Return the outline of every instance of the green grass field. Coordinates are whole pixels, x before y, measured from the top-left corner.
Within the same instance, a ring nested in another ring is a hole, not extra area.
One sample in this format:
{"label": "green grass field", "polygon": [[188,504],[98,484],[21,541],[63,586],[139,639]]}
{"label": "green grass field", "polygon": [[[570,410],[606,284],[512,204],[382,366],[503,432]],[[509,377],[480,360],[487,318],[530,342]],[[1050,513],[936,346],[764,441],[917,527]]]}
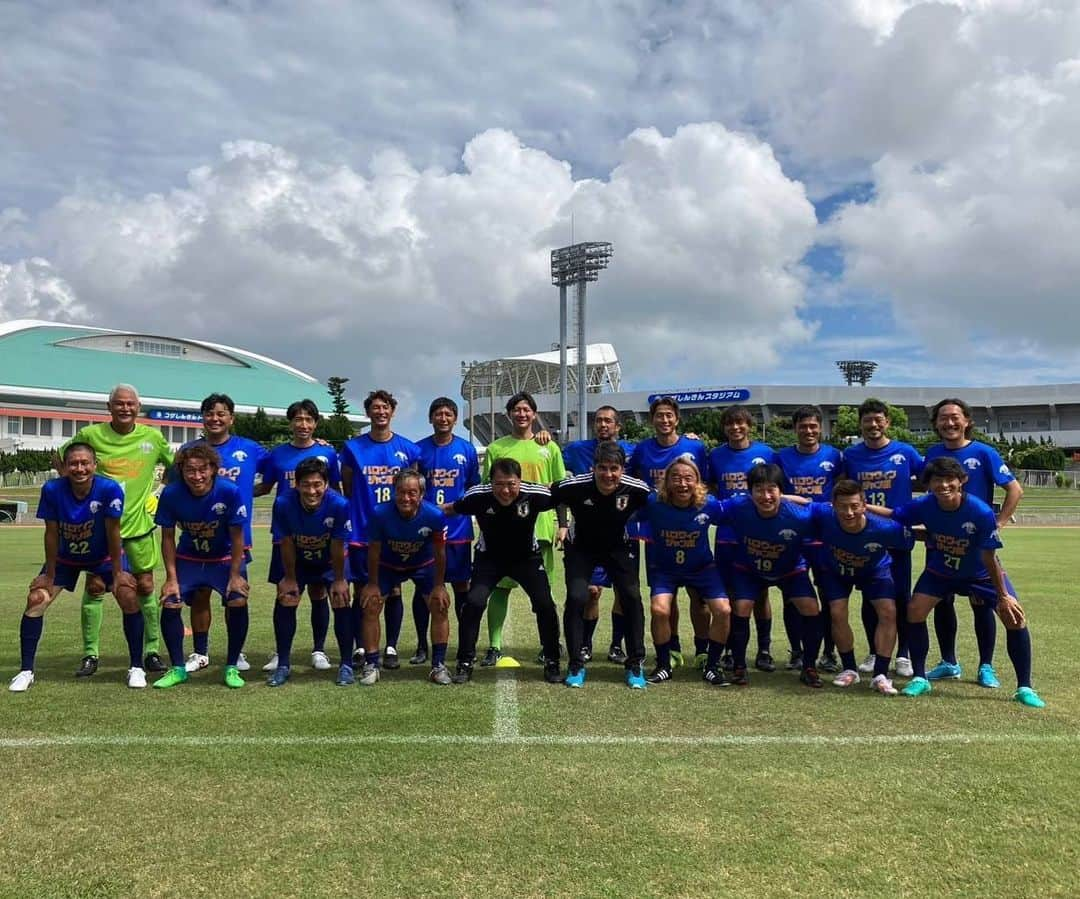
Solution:
{"label": "green grass field", "polygon": [[[789,672],[755,676],[749,689],[716,690],[682,668],[672,683],[633,694],[612,665],[594,662],[586,689],[574,691],[541,683],[534,626],[523,596],[513,599],[508,650],[525,663],[518,672],[481,671],[469,687],[435,688],[407,666],[371,689],[334,687],[331,675],[306,668],[306,615],[301,615],[293,680],[281,690],[267,689],[254,669],[244,690],[230,692],[219,683],[224,628],[215,620],[210,668],[176,691],[130,691],[124,685],[125,647],[114,603],[105,614],[102,670],[86,682],[73,679],[79,653],[77,597],[65,593],[47,616],[34,687],[28,694],[0,693],[0,754],[7,774],[1,786],[0,896],[518,896],[1075,896],[1080,894],[1080,817],[1078,810],[1080,595],[1073,573],[1080,536],[1074,529],[1009,529],[1003,557],[1030,616],[1035,652],[1035,682],[1049,707],[1035,712],[1011,702],[1011,672],[1000,636],[997,665],[1006,689],[986,691],[970,682],[975,662],[969,615],[961,611],[962,682],[947,682],[923,700],[878,697],[865,687],[806,691]],[[7,678],[18,668],[18,626],[28,582],[40,560],[40,529],[0,527],[0,653]],[[257,667],[271,650],[271,590],[256,578],[248,653]],[[254,572],[261,572],[269,553],[260,542]],[[412,652],[412,628],[407,616],[402,649]],[[606,605],[596,647],[606,644]]]}

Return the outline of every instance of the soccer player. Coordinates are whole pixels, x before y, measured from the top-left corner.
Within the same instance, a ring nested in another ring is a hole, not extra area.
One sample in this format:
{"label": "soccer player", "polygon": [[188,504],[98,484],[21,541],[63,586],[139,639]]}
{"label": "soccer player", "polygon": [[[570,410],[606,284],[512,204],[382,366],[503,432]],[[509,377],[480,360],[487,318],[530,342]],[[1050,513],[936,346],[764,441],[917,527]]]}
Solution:
{"label": "soccer player", "polygon": [[749,639],[749,618],[760,593],[770,587],[779,587],[785,604],[790,604],[797,612],[798,637],[793,649],[802,666],[800,681],[813,689],[824,686],[814,663],[821,640],[819,605],[809,578],[804,553],[806,540],[814,535],[810,510],[782,492],[786,477],[778,463],[756,465],[747,476],[749,495],[741,494],[721,502],[720,523],[730,525],[739,541],[732,568],[731,598],[733,602],[730,641],[734,664],[732,683],[742,686],[749,683],[746,667],[746,649]]}
{"label": "soccer player", "polygon": [[[967,403],[958,398],[945,398],[933,407],[931,418],[935,430],[943,442],[928,448],[926,456],[927,461],[942,457],[952,457],[962,465],[969,479],[964,491],[993,507],[994,486],[1002,487],[1006,495],[996,516],[999,530],[1009,523],[1023,495],[1023,489],[997,451],[987,444],[972,439],[974,428],[972,413]],[[941,652],[941,661],[926,674],[929,679],[959,678],[963,674],[956,655],[957,618],[952,597],[943,597],[943,602],[936,607],[934,615],[935,629]],[[997,632],[995,614],[987,604],[972,602],[975,635],[979,653],[977,684],[989,688],[1001,686],[992,665]]]}
{"label": "soccer player", "polygon": [[128,687],[145,688],[146,678],[141,660],[144,622],[137,597],[135,579],[122,566],[121,522],[124,502],[123,490],[115,481],[96,474],[97,460],[90,444],[72,442],[65,447],[63,459],[65,476],[46,482],[41,489],[37,517],[45,522],[44,548],[45,561],[40,573],[30,584],[25,611],[20,625],[21,667],[8,686],[11,692],[25,692],[35,683],[34,662],[43,627],[43,617],[48,607],[64,588],[73,592],[81,572],[86,572],[86,592],[98,597],[111,590],[123,613],[123,628],[129,651]]}
{"label": "soccer player", "polygon": [[[239,486],[244,504],[250,511],[254,506],[255,482],[260,463],[268,454],[267,450],[255,441],[231,434],[235,420],[235,403],[227,394],[212,393],[201,402],[204,435],[180,448],[186,448],[197,443],[206,443],[216,449],[222,461],[218,474],[231,480]],[[190,609],[191,625],[193,636],[193,651],[187,658],[185,666],[190,674],[209,666],[209,634],[212,618],[209,589],[203,587],[192,598]],[[244,520],[245,546],[250,558],[252,543],[251,515]],[[241,672],[250,667],[242,652],[236,665]]]}
{"label": "soccer player", "polygon": [[672,678],[671,651],[671,608],[676,590],[681,586],[695,589],[710,614],[703,678],[708,684],[726,687],[730,682],[721,664],[722,648],[729,636],[731,610],[728,596],[709,544],[709,526],[719,524],[720,502],[708,495],[697,466],[693,461],[677,459],[667,466],[655,495],[651,495],[642,515],[651,535],[652,549],[646,565],[651,595],[651,629],[656,652],[656,667],[646,680],[656,685]]}
{"label": "soccer player", "polygon": [[[654,436],[638,443],[632,452],[628,466],[628,473],[657,488],[668,466],[677,459],[685,459],[693,462],[705,479],[708,473],[706,450],[703,442],[678,434],[680,408],[675,397],[663,396],[651,401],[649,414]],[[698,597],[691,601],[691,618],[694,631],[695,655],[706,652],[708,643],[708,632],[711,616]],[[679,616],[677,603],[674,596],[671,603],[670,644],[670,656],[672,665],[677,667],[683,663],[679,630]],[[647,526],[644,521],[638,531],[639,537],[645,541],[646,569],[650,566],[651,546]]]}
{"label": "soccer player", "polygon": [[268,679],[267,686],[278,687],[287,683],[291,673],[290,653],[297,626],[297,608],[305,588],[314,603],[329,597],[341,661],[336,682],[341,687],[356,683],[351,658],[354,636],[348,581],[347,546],[351,530],[348,502],[343,496],[329,489],[330,473],[328,464],[315,456],[299,462],[295,470],[295,486],[276,496],[272,513],[272,534],[280,565],[271,569],[270,582],[278,584],[273,619],[278,666]]}
{"label": "soccer player", "polygon": [[[863,402],[857,410],[862,441],[844,450],[844,474],[861,485],[866,501],[881,506],[896,508],[912,500],[912,483],[921,475],[924,459],[910,444],[892,439],[887,432],[891,424],[887,404],[872,398]],[[911,588],[911,551],[896,546],[889,551],[894,588],[897,635],[895,671],[901,677],[912,677],[906,634],[906,608]],[[876,660],[880,657],[876,606],[863,591],[861,617],[870,651],[869,655],[857,668],[862,673],[874,672]]]}
{"label": "soccer player", "polygon": [[[618,411],[610,405],[602,405],[595,412],[593,422],[595,438],[570,442],[562,450],[565,467],[568,473],[578,475],[591,473],[593,469],[593,460],[598,444],[607,441],[615,441],[622,447],[628,459],[633,450],[633,445],[619,438],[620,424]],[[582,651],[583,658],[587,661],[592,657],[592,640],[599,617],[599,602],[603,587],[611,587],[611,579],[601,567],[594,572],[589,584],[588,599],[584,610],[585,630]],[[622,647],[625,631],[620,599],[616,593],[611,612],[611,625],[612,635],[607,659],[616,664],[626,664],[626,655]]]}
{"label": "soccer player", "polygon": [[639,564],[636,544],[626,535],[627,522],[649,499],[652,490],[645,482],[624,475],[626,451],[615,441],[603,441],[596,446],[591,472],[562,480],[551,491],[557,505],[566,507],[573,513],[573,524],[564,540],[565,554],[566,603],[564,611],[564,627],[569,659],[569,671],[565,683],[571,687],[583,687],[586,671],[582,650],[588,632],[585,617],[590,588],[590,578],[598,566],[607,573],[622,597],[627,624],[626,682],[631,688],[644,689],[645,681],[641,666],[644,659],[644,622],[639,583]]}
{"label": "soccer player", "polygon": [[[754,424],[753,415],[743,406],[730,406],[721,414],[721,425],[727,442],[712,450],[708,457],[708,470],[713,485],[713,494],[719,501],[749,492],[747,477],[754,465],[777,462],[775,451],[766,444],[751,440]],[[767,590],[755,601],[754,612],[758,642],[758,649],[754,664],[757,669],[767,672],[775,671],[775,663],[771,654],[772,611]],[[717,527],[714,548],[716,563],[726,584],[730,584],[737,539],[728,526]],[[725,670],[733,668],[733,657],[729,650],[724,657]]]}
{"label": "soccer player", "polygon": [[[468,441],[453,433],[458,417],[458,405],[450,397],[438,397],[429,405],[429,420],[434,433],[417,443],[420,453],[419,470],[424,476],[426,484],[425,500],[440,506],[462,497],[467,489],[480,483],[479,463],[475,447]],[[473,534],[472,519],[466,516],[457,516],[449,522],[446,543],[446,579],[452,584],[455,610],[458,619],[469,588]],[[430,615],[426,599],[418,587],[413,594],[412,609],[418,643],[417,652],[409,661],[413,666],[428,662],[428,627]]]}
{"label": "soccer player", "polygon": [[988,606],[1006,626],[1007,650],[1016,674],[1017,688],[1013,698],[1025,706],[1041,709],[1045,704],[1031,686],[1031,644],[1024,611],[1017,599],[1015,590],[997,559],[996,550],[1002,546],[999,536],[999,523],[991,506],[964,490],[969,478],[961,462],[947,456],[938,456],[927,461],[922,477],[930,492],[895,510],[872,507],[872,511],[891,515],[898,521],[910,527],[921,525],[926,527],[927,554],[926,567],[916,583],[908,611],[908,630],[914,677],[901,693],[910,697],[929,694],[932,689],[925,667],[929,644],[926,620],[930,612],[943,597],[960,593],[968,596],[974,604]]}
{"label": "soccer player", "polygon": [[[538,405],[528,392],[518,392],[507,401],[506,411],[512,425],[512,434],[491,442],[484,457],[482,472],[484,481],[490,481],[493,463],[500,459],[514,459],[521,468],[520,478],[525,482],[539,484],[549,487],[565,477],[566,471],[559,448],[554,444],[542,444],[533,432]],[[513,579],[507,578],[497,585],[490,595],[487,611],[488,620],[489,648],[481,663],[484,667],[495,665],[502,654],[502,633],[507,613],[509,594],[514,585]],[[549,574],[554,570],[554,543],[556,535],[556,518],[553,512],[547,511],[536,518],[536,535],[545,569]]]}
{"label": "soccer player", "polygon": [[891,553],[904,551],[910,556],[913,540],[909,531],[897,522],[867,512],[862,484],[842,477],[834,485],[831,503],[812,503],[810,509],[817,534],[823,545],[820,559],[822,566],[818,589],[822,601],[828,604],[836,645],[840,653],[842,670],[832,682],[836,686],[849,687],[861,681],[855,661],[854,638],[848,617],[848,601],[853,588],[861,591],[863,602],[872,604],[875,611],[875,650],[871,688],[884,695],[895,695],[897,691],[886,674],[896,638],[897,592],[893,579]]}
{"label": "soccer player", "polygon": [[[255,490],[256,496],[265,495],[276,489],[276,496],[280,496],[295,485],[295,471],[301,462],[309,458],[318,458],[327,464],[330,478],[329,487],[336,491],[340,490],[341,478],[338,455],[332,447],[321,443],[313,437],[321,417],[317,406],[310,398],[292,402],[285,412],[292,435],[289,443],[276,445],[263,459],[258,469],[263,480]],[[324,649],[330,623],[330,606],[325,594],[318,598],[309,592],[311,607],[310,617],[313,639],[310,665],[317,670],[330,670],[331,663]],[[280,571],[281,562],[278,547],[274,546],[269,569],[273,573]],[[263,666],[264,671],[272,672],[280,666],[276,653]]]}
{"label": "soccer player", "polygon": [[[419,466],[420,454],[417,444],[393,432],[391,425],[397,406],[397,399],[386,390],[379,389],[370,392],[364,401],[365,412],[371,421],[370,431],[350,439],[342,449],[342,477],[344,493],[350,504],[353,531],[350,546],[350,565],[354,582],[354,629],[359,640],[367,615],[362,609],[360,596],[363,585],[369,583],[367,526],[376,505],[393,501],[393,479],[398,471]],[[381,659],[382,666],[388,669],[400,668],[397,650],[404,614],[400,589],[396,588],[385,603],[386,643],[385,658]],[[354,664],[360,663],[358,646]]]}
{"label": "soccer player", "polygon": [[445,587],[447,518],[440,507],[423,499],[426,486],[425,478],[416,469],[406,468],[395,473],[392,480],[393,500],[376,506],[367,522],[368,581],[361,590],[360,602],[363,612],[363,639],[365,650],[365,662],[359,680],[360,685],[373,686],[379,679],[380,611],[393,589],[410,580],[427,600],[431,619],[432,665],[429,676],[430,683],[441,685],[451,684],[451,676],[445,664],[449,633],[449,595]]}
{"label": "soccer player", "polygon": [[[823,415],[818,406],[802,406],[792,414],[792,424],[797,440],[796,446],[782,448],[779,452],[777,460],[785,475],[785,493],[808,497],[811,501],[824,502],[830,496],[836,479],[842,475],[843,456],[838,449],[820,443]],[[822,671],[835,674],[840,671],[831,634],[831,619],[826,610],[821,613],[824,642],[824,652],[818,664]],[[791,655],[786,666],[788,670],[799,668],[796,649],[800,627],[799,616],[789,603],[784,606],[784,624],[791,648]],[[807,548],[806,559],[817,583],[821,567],[817,560],[821,545],[813,541]]]}
{"label": "soccer player", "polygon": [[[117,384],[110,392],[107,405],[111,421],[88,425],[77,432],[70,443],[86,443],[94,449],[101,473],[119,483],[125,496],[121,528],[126,561],[136,580],[136,592],[144,620],[144,655],[142,667],[149,672],[165,671],[165,666],[160,656],[159,615],[158,604],[154,594],[154,570],[158,557],[154,534],[154,521],[146,505],[153,492],[159,463],[168,466],[172,464],[172,452],[159,429],[138,423],[140,400],[137,390],[129,384]],[[84,586],[81,608],[81,622],[84,654],[76,677],[93,676],[98,666],[103,593],[93,596]]]}
{"label": "soccer player", "polygon": [[537,517],[555,506],[550,490],[546,485],[522,482],[522,467],[515,458],[503,457],[492,462],[489,468],[490,482],[471,488],[461,499],[443,506],[443,512],[476,516],[482,534],[475,550],[470,590],[461,614],[458,653],[454,683],[465,683],[471,680],[480,625],[489,597],[503,578],[509,577],[523,588],[529,598],[536,618],[544,659],[544,679],[549,683],[562,683],[559,656],[559,623],[537,530]]}
{"label": "soccer player", "polygon": [[[247,635],[249,619],[247,601],[246,556],[243,524],[249,515],[239,489],[231,480],[218,476],[222,461],[216,450],[207,444],[197,444],[177,453],[176,462],[182,480],[169,484],[162,492],[155,517],[162,530],[161,538],[166,577],[161,590],[161,628],[172,667],[154,683],[154,688],[170,688],[189,680],[183,653],[183,625],[181,610],[200,588],[208,587],[219,594],[226,609],[227,649],[223,678],[226,687],[238,688],[245,686],[237,668],[237,661]],[[178,525],[182,531],[178,545],[175,532]]]}

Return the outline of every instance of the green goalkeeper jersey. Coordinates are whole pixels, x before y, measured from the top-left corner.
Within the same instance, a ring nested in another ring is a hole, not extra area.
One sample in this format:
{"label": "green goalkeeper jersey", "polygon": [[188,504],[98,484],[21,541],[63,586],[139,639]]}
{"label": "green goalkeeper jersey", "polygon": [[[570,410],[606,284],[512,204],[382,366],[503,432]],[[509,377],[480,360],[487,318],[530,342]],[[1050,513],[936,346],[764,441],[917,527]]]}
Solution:
{"label": "green goalkeeper jersey", "polygon": [[[542,447],[531,438],[521,439],[511,436],[498,439],[489,445],[484,458],[482,474],[484,482],[489,482],[492,462],[500,458],[512,458],[518,462],[522,470],[522,480],[549,486],[567,477],[561,450],[554,440]],[[554,544],[557,520],[555,510],[550,510],[539,515],[535,527],[536,539]]]}
{"label": "green goalkeeper jersey", "polygon": [[159,463],[169,467],[173,461],[173,453],[160,430],[146,425],[138,424],[128,434],[120,434],[107,422],[90,425],[79,430],[69,443],[80,442],[90,445],[97,455],[98,471],[118,482],[124,491],[125,497],[123,514],[121,520],[121,536],[126,539],[142,536],[154,529],[154,520],[148,506],[155,484],[156,467]]}

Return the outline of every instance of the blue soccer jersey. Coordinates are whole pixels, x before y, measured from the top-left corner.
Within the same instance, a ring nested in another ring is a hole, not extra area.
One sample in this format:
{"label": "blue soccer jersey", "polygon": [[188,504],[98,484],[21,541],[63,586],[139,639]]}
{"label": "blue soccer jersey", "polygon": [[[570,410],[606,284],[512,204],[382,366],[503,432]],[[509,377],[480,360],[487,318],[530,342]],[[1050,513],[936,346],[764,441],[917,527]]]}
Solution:
{"label": "blue soccer jersey", "polygon": [[995,550],[1001,547],[995,513],[989,505],[978,498],[965,493],[959,508],[953,512],[942,509],[934,495],[926,494],[895,510],[892,516],[906,526],[925,525],[927,532],[927,570],[949,579],[982,579],[990,576],[982,560],[982,550]]}
{"label": "blue soccer jersey", "polygon": [[843,467],[846,477],[858,482],[862,488],[866,502],[895,509],[912,499],[912,479],[920,476],[925,463],[922,457],[911,445],[891,439],[886,445],[878,449],[869,448],[861,441],[844,450]]}
{"label": "blue soccer jersey", "polygon": [[889,575],[891,562],[890,549],[911,551],[914,542],[910,531],[897,521],[867,512],[865,528],[857,533],[849,533],[841,527],[831,503],[815,503],[809,506],[817,537],[824,543],[824,552],[820,555],[828,569],[842,578],[862,582],[879,574]]}
{"label": "blue soccer jersey", "polygon": [[57,561],[62,564],[93,568],[110,558],[106,528],[106,519],[121,519],[125,494],[117,482],[100,475],[95,475],[87,495],[81,499],[76,497],[67,478],[57,478],[42,484],[37,511],[38,520],[57,522],[59,538]]}
{"label": "blue soccer jersey", "polygon": [[410,467],[419,469],[421,457],[419,447],[411,441],[395,433],[387,441],[376,441],[368,434],[363,434],[348,441],[343,447],[341,457],[342,465],[351,469],[352,474],[350,502],[353,530],[352,545],[364,546],[369,542],[368,525],[376,505],[393,501],[393,477],[399,470]]}
{"label": "blue soccer jersey", "polygon": [[[747,448],[736,450],[725,444],[717,447],[711,451],[708,457],[709,479],[715,486],[715,495],[721,500],[748,493],[748,474],[757,464],[768,464],[777,462],[776,452],[764,443],[752,442]],[[729,526],[723,525],[717,528],[715,540],[717,544],[738,542],[735,534]]]}
{"label": "blue soccer jersey", "polygon": [[964,447],[957,449],[949,449],[943,444],[936,444],[928,449],[926,455],[927,462],[939,457],[946,456],[956,459],[963,467],[969,479],[964,486],[965,493],[992,505],[995,485],[1003,487],[1016,480],[1009,468],[1000,455],[993,447],[979,441],[972,441]]}
{"label": "blue soccer jersey", "polygon": [[[222,460],[217,474],[236,483],[241,492],[242,499],[249,510],[253,508],[255,480],[263,459],[270,454],[261,444],[247,438],[233,435],[222,444],[210,444],[204,436],[181,446],[181,451],[197,444],[205,444],[214,448]],[[252,545],[252,528],[250,516],[244,523],[245,546],[249,549]],[[174,468],[173,480],[178,480],[182,477]]]}
{"label": "blue soccer jersey", "polygon": [[314,457],[322,459],[328,466],[331,485],[341,482],[338,454],[333,447],[316,443],[309,447],[301,448],[289,443],[275,446],[262,460],[258,468],[264,484],[272,484],[279,495],[291,487],[295,487],[295,471],[298,464],[308,458]]}
{"label": "blue soccer jersey", "polygon": [[[595,451],[599,442],[596,438],[571,442],[563,448],[562,453],[567,472],[577,475],[589,473],[593,470],[593,463]],[[624,440],[618,440],[617,442],[623,449],[629,462],[634,451],[634,445]]]}
{"label": "blue soccer jersey", "polygon": [[[417,444],[420,455],[419,467],[426,480],[425,500],[437,505],[453,502],[461,498],[467,489],[480,483],[480,473],[478,457],[474,445],[455,435],[448,444],[439,446],[431,435]],[[452,544],[472,542],[474,536],[472,518],[468,516],[453,516],[448,523],[447,542]]]}
{"label": "blue soccer jersey", "polygon": [[381,543],[379,565],[401,571],[412,570],[430,565],[434,562],[434,545],[446,541],[447,517],[438,506],[425,501],[420,504],[417,514],[410,519],[404,519],[393,502],[383,503],[376,506],[368,523],[368,541]]}
{"label": "blue soccer jersey", "polygon": [[707,458],[704,443],[680,435],[674,444],[667,447],[661,446],[655,437],[644,440],[636,445],[630,458],[627,468],[629,474],[644,481],[655,489],[662,479],[665,469],[673,462],[684,458],[695,463],[699,470],[704,484],[708,482]]}
{"label": "blue soccer jersey", "polygon": [[823,502],[831,498],[832,488],[843,471],[843,455],[835,447],[822,445],[813,453],[804,453],[794,446],[784,448],[779,451],[777,460],[783,471],[785,478],[784,492],[807,497],[816,502]]}
{"label": "blue soccer jersey", "polygon": [[277,496],[273,504],[271,532],[275,545],[288,537],[295,542],[297,564],[306,568],[326,569],[331,563],[331,544],[334,539],[348,543],[351,535],[351,522],[347,499],[328,489],[316,509],[309,511],[304,508],[298,491],[292,488]]}
{"label": "blue soccer jersey", "polygon": [[639,514],[642,520],[648,524],[652,537],[652,549],[648,561],[651,566],[668,573],[695,572],[713,564],[713,556],[709,541],[709,527],[719,521],[721,504],[710,495],[702,507],[691,506],[683,508],[661,502],[656,494],[652,494]]}
{"label": "blue soccer jersey", "polygon": [[183,481],[170,483],[161,493],[155,517],[156,524],[164,528],[181,528],[182,532],[177,547],[177,557],[201,562],[230,560],[231,556],[231,527],[242,526],[249,516],[238,487],[228,479],[215,477],[211,490],[205,496],[195,497]]}
{"label": "blue soccer jersey", "polygon": [[736,567],[752,572],[764,580],[775,581],[792,574],[806,570],[806,563],[802,553],[804,539],[812,537],[814,530],[809,506],[801,506],[787,500],[781,500],[777,514],[772,517],[765,517],[760,514],[749,495],[744,494],[722,501],[720,521],[731,526],[738,539],[734,563]]}

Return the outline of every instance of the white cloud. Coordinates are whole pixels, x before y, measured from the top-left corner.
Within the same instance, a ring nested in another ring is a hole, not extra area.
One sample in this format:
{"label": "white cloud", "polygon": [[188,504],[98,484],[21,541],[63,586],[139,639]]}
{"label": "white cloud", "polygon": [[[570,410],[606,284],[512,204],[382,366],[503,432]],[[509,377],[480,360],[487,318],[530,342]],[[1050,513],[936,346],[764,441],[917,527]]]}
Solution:
{"label": "white cloud", "polygon": [[[191,171],[186,187],[138,198],[81,190],[20,225],[26,240],[46,250],[53,265],[100,325],[160,329],[182,335],[224,340],[274,355],[324,376],[344,373],[360,393],[377,382],[400,389],[456,392],[459,359],[537,352],[557,339],[557,292],[550,285],[548,251],[567,240],[572,215],[578,239],[607,239],[615,243],[615,262],[592,292],[589,339],[615,342],[629,372],[710,375],[775,361],[785,348],[805,342],[813,328],[800,318],[804,274],[798,264],[814,236],[814,213],[800,185],[785,177],[767,145],[709,122],[682,128],[667,138],[654,129],[637,130],[622,144],[622,158],[607,180],[574,180],[570,166],[500,130],[484,132],[465,145],[461,172],[417,168],[399,151],[378,153],[367,173],[300,159],[278,147],[252,141],[226,143],[218,160]],[[408,398],[418,412],[427,407],[423,394]]]}
{"label": "white cloud", "polygon": [[71,285],[64,280],[47,260],[36,257],[17,261],[13,266],[0,262],[0,320],[25,318],[58,319],[69,321],[79,321],[87,318],[87,311],[76,297]]}

